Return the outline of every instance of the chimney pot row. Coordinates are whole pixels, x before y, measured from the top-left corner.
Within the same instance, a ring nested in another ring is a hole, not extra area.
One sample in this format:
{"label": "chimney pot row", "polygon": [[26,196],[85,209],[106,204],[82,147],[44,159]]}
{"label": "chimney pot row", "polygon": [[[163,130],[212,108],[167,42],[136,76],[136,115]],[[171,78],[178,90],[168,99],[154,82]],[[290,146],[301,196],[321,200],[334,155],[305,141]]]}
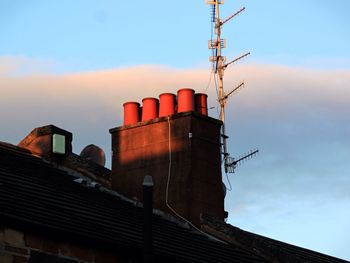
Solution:
{"label": "chimney pot row", "polygon": [[201,114],[206,116],[208,115],[207,104],[207,95],[203,93],[195,93],[194,89],[184,88],[177,91],[177,104],[176,101],[176,95],[171,93],[163,93],[159,95],[159,99],[150,97],[144,98],[142,101],[143,105],[141,108],[139,102],[127,102],[123,104],[124,110],[124,126],[134,124],[140,121],[145,121],[160,117],[170,116],[176,113],[184,112],[188,112],[195,111]]}

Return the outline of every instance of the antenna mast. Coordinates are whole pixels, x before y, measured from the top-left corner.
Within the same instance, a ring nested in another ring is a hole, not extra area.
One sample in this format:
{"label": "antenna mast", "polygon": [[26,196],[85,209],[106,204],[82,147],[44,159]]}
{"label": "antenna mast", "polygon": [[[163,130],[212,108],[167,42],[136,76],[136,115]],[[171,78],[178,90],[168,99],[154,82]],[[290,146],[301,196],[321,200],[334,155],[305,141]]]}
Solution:
{"label": "antenna mast", "polygon": [[222,122],[221,135],[222,151],[224,162],[225,172],[234,172],[231,168],[235,166],[232,160],[229,156],[227,148],[227,141],[228,137],[225,130],[225,107],[228,99],[231,94],[242,86],[244,86],[244,81],[228,93],[225,93],[224,88],[224,71],[229,65],[234,63],[250,54],[250,52],[244,54],[238,57],[227,63],[226,62],[226,57],[222,56],[222,49],[226,47],[226,40],[221,38],[221,30],[223,25],[239,14],[245,10],[245,6],[221,21],[220,14],[220,10],[219,6],[224,3],[224,0],[208,0],[205,2],[211,6],[211,21],[214,26],[214,32],[215,36],[213,40],[213,31],[212,34],[212,38],[208,42],[208,48],[212,50],[212,55],[209,60],[213,63],[214,80],[217,89],[218,97],[218,101],[220,105],[220,113],[219,118]]}

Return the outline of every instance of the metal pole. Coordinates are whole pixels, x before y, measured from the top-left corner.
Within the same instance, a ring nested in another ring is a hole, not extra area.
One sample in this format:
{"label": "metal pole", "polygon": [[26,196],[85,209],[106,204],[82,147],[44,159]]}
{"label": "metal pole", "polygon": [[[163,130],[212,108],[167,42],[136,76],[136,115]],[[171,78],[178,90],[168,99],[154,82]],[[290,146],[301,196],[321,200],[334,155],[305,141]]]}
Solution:
{"label": "metal pole", "polygon": [[227,166],[226,168],[228,154],[227,149],[227,138],[225,128],[225,107],[224,92],[223,85],[224,67],[224,63],[223,58],[221,55],[221,24],[219,8],[219,0],[216,0],[215,4],[216,6],[216,13],[215,26],[217,37],[216,43],[217,47],[217,68],[216,68],[219,79],[219,92],[220,114],[220,119],[222,122],[222,131],[221,138],[222,136],[223,153],[225,172],[227,172]]}
{"label": "metal pole", "polygon": [[144,243],[144,249],[143,262],[149,263],[154,262],[153,252],[153,248],[152,225],[153,203],[153,181],[152,176],[146,175],[143,182],[143,199],[144,221],[144,227],[143,231]]}

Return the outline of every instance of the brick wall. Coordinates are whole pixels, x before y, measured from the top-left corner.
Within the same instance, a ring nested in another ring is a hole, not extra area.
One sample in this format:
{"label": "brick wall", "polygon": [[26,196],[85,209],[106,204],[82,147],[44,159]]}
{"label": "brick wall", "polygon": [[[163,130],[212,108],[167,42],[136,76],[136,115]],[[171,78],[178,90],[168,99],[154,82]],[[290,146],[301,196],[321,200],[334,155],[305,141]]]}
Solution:
{"label": "brick wall", "polygon": [[[221,171],[221,153],[220,134],[221,122],[215,119],[195,113],[188,112],[172,115],[169,119],[164,117],[128,126],[121,127],[109,130],[112,136],[112,188],[118,192],[132,199],[142,200],[142,183],[145,175],[151,175],[154,181],[153,196],[154,207],[168,213],[172,213],[166,202],[166,198],[173,209],[193,223],[200,227],[200,216],[203,212],[224,220],[224,196]],[[169,167],[170,169],[171,180],[168,185]]]}
{"label": "brick wall", "polygon": [[[118,263],[131,262],[131,261],[118,255],[114,254],[111,252],[85,248],[75,244],[46,238],[37,234],[27,232],[25,233],[14,229],[6,228],[0,228],[0,263],[32,263],[34,259],[35,255],[39,254],[53,258],[58,258],[62,260],[62,262],[97,263]],[[53,261],[57,263],[61,261]]]}

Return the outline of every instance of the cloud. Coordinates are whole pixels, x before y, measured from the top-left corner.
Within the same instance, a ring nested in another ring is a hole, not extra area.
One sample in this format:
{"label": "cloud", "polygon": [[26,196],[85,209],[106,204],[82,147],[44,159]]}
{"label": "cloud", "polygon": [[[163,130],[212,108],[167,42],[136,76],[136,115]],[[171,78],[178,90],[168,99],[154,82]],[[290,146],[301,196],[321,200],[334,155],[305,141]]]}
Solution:
{"label": "cloud", "polygon": [[[240,66],[226,72],[225,83],[227,88],[245,79],[246,87],[232,96],[227,107],[227,125],[233,152],[237,153],[246,147],[265,146],[273,152],[264,153],[263,159],[271,164],[285,160],[287,166],[292,160],[296,166],[303,152],[321,151],[325,147],[330,149],[323,154],[330,155],[338,150],[340,155],[346,154],[348,150],[346,138],[350,131],[350,90],[347,85],[350,81],[349,70],[317,70],[270,65],[258,64],[254,65]],[[21,127],[14,137],[18,140],[30,129],[38,125],[49,123],[59,123],[69,129],[85,128],[78,130],[84,134],[97,133],[107,133],[108,128],[122,125],[123,105],[125,101],[141,101],[143,97],[156,96],[163,92],[174,92],[183,87],[190,87],[200,92],[206,91],[210,72],[206,69],[180,69],[151,65],[145,65],[97,71],[66,74],[38,73],[26,72],[28,66],[46,64],[42,61],[32,61],[28,59],[1,58],[0,65],[2,72],[0,79],[1,95],[0,116],[8,128],[2,129],[1,140],[6,140],[5,133],[12,139],[14,127]],[[209,106],[217,106],[213,82],[209,91]],[[319,154],[309,156],[310,162],[318,162]],[[218,117],[215,109],[210,112],[211,116]],[[22,68],[22,74],[16,75],[18,68]],[[277,151],[282,151],[283,155],[275,156]],[[303,150],[297,154],[298,147]]]}
{"label": "cloud", "polygon": [[55,64],[53,61],[47,60],[36,59],[19,56],[2,56],[0,59],[0,76],[13,76],[33,74],[37,74],[48,73],[53,70]]}
{"label": "cloud", "polygon": [[[225,76],[225,84],[228,89],[245,79],[246,86],[231,97],[227,107],[227,129],[229,138],[229,148],[232,155],[236,156],[258,146],[262,153],[250,162],[237,168],[234,176],[230,176],[233,189],[226,198],[226,208],[230,213],[230,221],[243,228],[288,241],[288,235],[292,236],[291,231],[282,231],[277,225],[285,222],[287,226],[307,233],[308,229],[302,227],[304,218],[311,217],[307,224],[311,225],[313,220],[318,221],[317,225],[325,235],[332,235],[328,224],[343,224],[344,218],[350,219],[344,208],[350,206],[350,195],[347,187],[350,183],[348,159],[350,155],[350,88],[350,70],[328,70],[288,67],[277,65],[252,64],[228,69]],[[108,155],[110,148],[110,136],[107,129],[122,125],[123,108],[122,104],[127,101],[141,101],[143,97],[156,96],[164,92],[174,92],[183,87],[190,87],[201,93],[207,89],[210,71],[202,68],[179,69],[156,65],[143,65],[106,70],[65,74],[57,74],[26,71],[26,67],[31,65],[30,61],[21,64],[8,58],[0,60],[0,115],[1,123],[0,140],[18,143],[32,128],[52,123],[74,133],[74,151],[78,152],[87,144],[94,143],[105,149]],[[209,92],[209,106],[216,106],[215,89],[212,82]],[[348,233],[339,232],[339,240],[350,242]],[[322,220],[327,213],[334,215],[331,219]],[[215,109],[210,111],[211,116],[218,117]],[[293,242],[298,243],[297,236],[293,235]],[[314,235],[316,229],[311,229],[310,236]]]}

